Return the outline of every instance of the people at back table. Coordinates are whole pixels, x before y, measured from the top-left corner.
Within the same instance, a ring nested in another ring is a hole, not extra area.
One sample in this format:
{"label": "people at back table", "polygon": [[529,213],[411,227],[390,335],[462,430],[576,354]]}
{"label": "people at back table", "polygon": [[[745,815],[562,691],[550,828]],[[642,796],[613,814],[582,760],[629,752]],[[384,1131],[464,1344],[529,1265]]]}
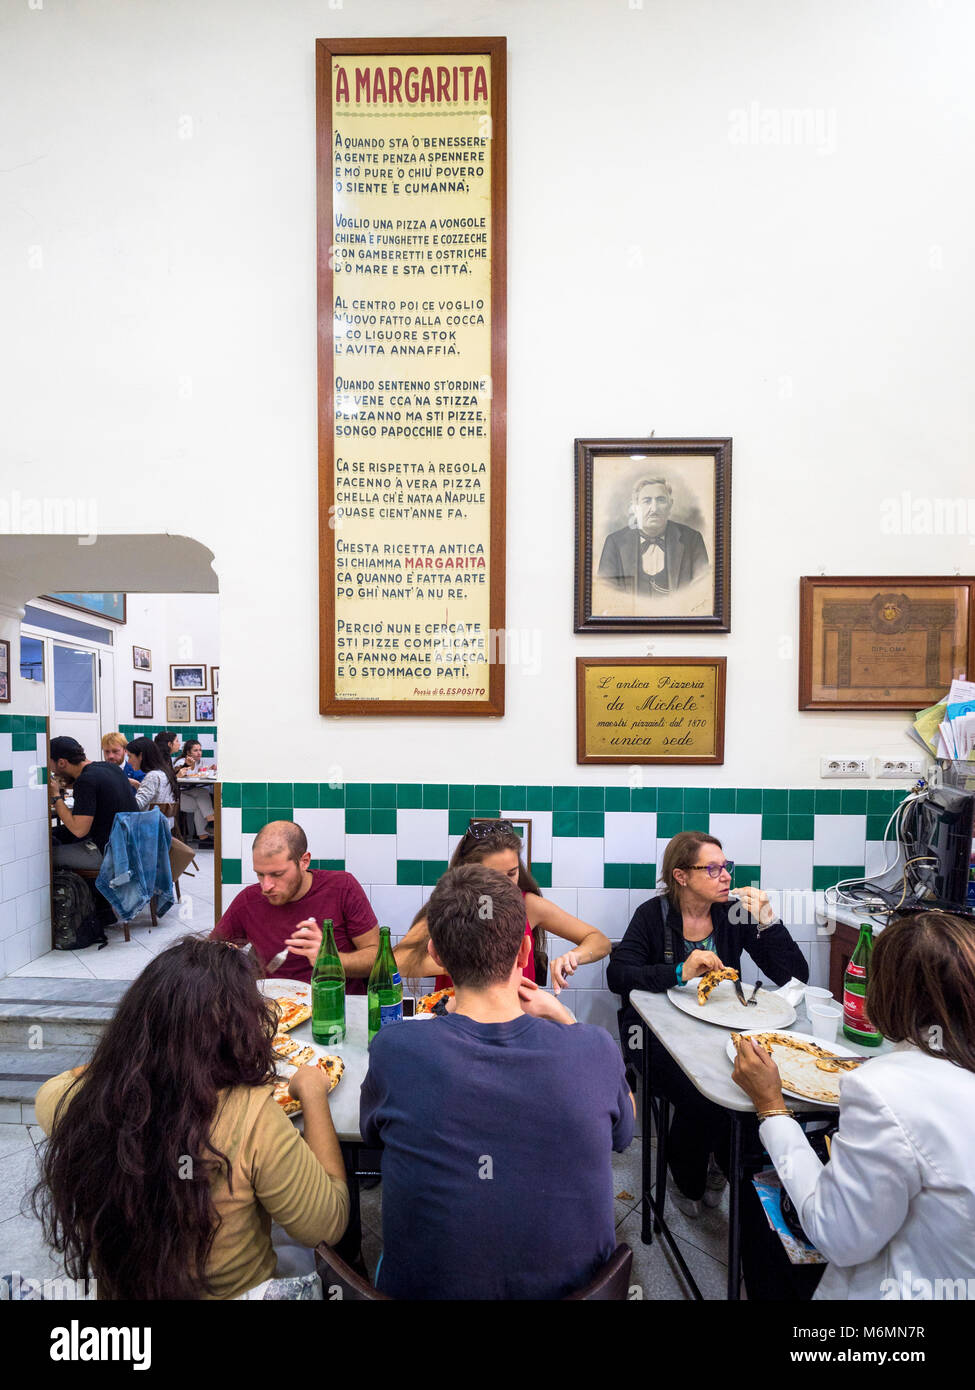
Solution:
{"label": "people at back table", "polygon": [[[193,816],[195,834],[202,848],[213,844],[213,838],[209,828],[213,821],[213,793],[210,787],[199,785],[180,787],[180,808]],[[202,749],[199,741],[190,738],[183,746],[182,755],[173,762],[177,777],[181,779],[196,774],[202,762]]]}
{"label": "people at back table", "polygon": [[358,881],[346,871],[311,870],[307,837],[300,826],[287,820],[265,824],[254,840],[252,851],[256,881],[238,893],[212,932],[212,937],[239,943],[249,942],[264,965],[285,948],[289,953],[282,964],[270,974],[283,978],[310,980],[322,937],[321,923],[328,918],[333,922],[336,945],[345,970],[347,994],[363,994],[380,943],[377,919]]}
{"label": "people at back table", "polygon": [[[542,896],[538,885],[522,860],[522,840],[510,821],[484,821],[474,822],[460,840],[450,860],[449,868],[478,863],[505,875],[521,890],[525,909],[525,932],[531,945],[523,972],[533,981],[539,973],[543,978],[547,931],[574,944],[574,948],[551,961],[551,982],[556,993],[566,987],[579,966],[599,961],[610,952],[610,941],[602,932],[575,917]],[[428,951],[429,932],[425,906],[420,910],[394,954],[403,979],[415,982],[430,975],[435,976],[435,989],[450,986],[450,977],[439,972]],[[536,959],[543,968],[536,971]]]}
{"label": "people at back table", "polygon": [[126,757],[127,739],[118,730],[104,734],[101,740],[103,759],[107,762],[120,766],[134,788],[141,782],[143,774],[135,770]]}
{"label": "people at back table", "polygon": [[[34,1192],[34,1210],[42,1217],[46,1240],[61,1255],[68,1275],[81,1281],[95,1275],[101,1299],[234,1299],[274,1276],[312,1271],[314,1245],[338,1240],[348,1223],[349,1199],[344,1163],[329,1109],[327,1076],[317,1068],[299,1067],[289,1083],[304,1112],[304,1139],[271,1095],[276,1069],[271,1047],[276,1025],[256,984],[257,969],[250,958],[217,942],[188,936],[152,958],[122,998],[89,1063],[45,1081],[35,1100],[38,1122],[50,1137],[43,1151],[41,1180]],[[297,1245],[290,1250],[274,1219]]]}
{"label": "people at back table", "polygon": [[174,759],[181,748],[181,741],[179,735],[171,731],[165,730],[156,733],[153,737],[153,741],[165,759],[172,765]]}
{"label": "people at back table", "polygon": [[456,1010],[445,1016],[382,1030],[372,1041],[360,1105],[360,1130],[364,1144],[383,1148],[383,1254],[376,1281],[379,1290],[399,1299],[559,1299],[587,1284],[616,1249],[611,1153],[627,1148],[634,1131],[634,1108],[617,1043],[600,1027],[576,1024],[562,1004],[522,974],[532,947],[524,929],[525,906],[515,882],[481,865],[473,864],[446,872],[427,904],[431,959],[454,980]]}
{"label": "people at back table", "polygon": [[[50,741],[49,788],[52,812],[62,823],[53,831],[53,866],[80,869],[99,869],[117,812],[135,812],[138,808],[132,786],[119,765],[109,761],[94,762],[88,759],[82,746],[71,736],[58,736]],[[64,802],[63,793],[68,787],[73,790],[73,806],[69,809]]]}
{"label": "people at back table", "polygon": [[179,793],[176,775],[170,762],[165,759],[154,741],[146,737],[137,737],[128,744],[127,749],[129,760],[135,768],[143,773],[143,779],[136,790],[136,802],[140,812],[155,807],[166,808],[163,812],[172,831],[174,823],[174,811],[169,809],[178,803]]}

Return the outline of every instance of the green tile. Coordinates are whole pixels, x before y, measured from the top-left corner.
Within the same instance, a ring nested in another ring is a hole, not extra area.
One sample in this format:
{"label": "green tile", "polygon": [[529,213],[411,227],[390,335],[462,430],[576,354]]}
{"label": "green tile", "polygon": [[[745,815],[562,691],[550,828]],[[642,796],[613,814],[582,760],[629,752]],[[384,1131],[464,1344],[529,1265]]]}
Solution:
{"label": "green tile", "polygon": [[423,865],[422,861],[417,860],[399,859],[397,863],[397,885],[418,885],[423,883],[422,873]]}
{"label": "green tile", "polygon": [[531,871],[537,883],[540,888],[551,888],[552,870],[551,862],[532,862]]}
{"label": "green tile", "polygon": [[579,813],[570,811],[553,811],[552,816],[552,836],[567,837],[577,837],[579,833]]}
{"label": "green tile", "polygon": [[346,835],[355,834],[371,834],[371,811],[367,808],[358,807],[345,810],[345,831]]}
{"label": "green tile", "polygon": [[762,811],[774,814],[787,814],[789,794],[788,789],[773,789],[765,788],[762,794]]}
{"label": "green tile", "polygon": [[789,814],[813,814],[815,806],[815,791],[811,789],[790,789],[788,795],[788,808]]}
{"label": "green tile", "polygon": [[374,809],[370,813],[372,834],[395,835],[397,826],[397,814],[395,809],[384,808]]}
{"label": "green tile", "polygon": [[883,841],[889,818],[888,814],[872,814],[868,813],[866,821],[866,841]]}
{"label": "green tile", "polygon": [[[228,808],[239,808],[241,805],[241,784],[236,782],[224,782],[221,787],[221,806]],[[317,805],[317,796],[315,804]]]}
{"label": "green tile", "polygon": [[788,839],[788,814],[770,813],[763,810],[762,816],[761,839],[780,840]]}
{"label": "green tile", "polygon": [[474,792],[474,805],[500,805],[501,793],[501,785],[475,785]]}
{"label": "green tile", "polygon": [[579,812],[600,812],[604,810],[605,795],[604,788],[600,787],[579,787]]}
{"label": "green tile", "polygon": [[885,788],[869,789],[867,793],[867,814],[884,814],[889,817],[891,809],[890,805],[889,790]]}
{"label": "green tile", "polygon": [[13,733],[23,733],[25,729],[25,715],[16,715],[11,716],[13,722],[11,728]]}
{"label": "green tile", "polygon": [[46,785],[48,782],[48,767],[46,765],[39,767],[38,772],[39,780],[41,784]]}
{"label": "green tile", "polygon": [[842,870],[839,866],[813,865],[813,889],[818,890],[830,887],[844,876]]}
{"label": "green tile", "polygon": [[679,787],[660,787],[657,792],[657,808],[659,812],[680,812],[683,808],[684,789]]}
{"label": "green tile", "polygon": [[422,797],[423,789],[421,784],[398,784],[396,790],[396,805],[400,808],[420,808],[422,804]]}
{"label": "green tile", "polygon": [[371,788],[371,797],[370,804],[373,809],[385,809],[396,808],[396,785],[391,783],[372,783]]}
{"label": "green tile", "polygon": [[735,790],[731,788],[716,788],[710,790],[709,809],[711,813],[735,813]]}
{"label": "green tile", "polygon": [[318,784],[319,806],[323,808],[343,808],[345,804],[345,784],[334,786],[324,784]]}
{"label": "green tile", "polygon": [[656,886],[655,864],[630,864],[630,889],[650,889]]}
{"label": "green tile", "polygon": [[527,811],[527,786],[521,786],[504,786],[500,787],[501,797],[501,807],[506,812]]}
{"label": "green tile", "polygon": [[476,801],[474,809],[474,813],[475,817],[485,819],[496,819],[500,818],[500,806],[499,802],[486,802]]}
{"label": "green tile", "polygon": [[242,859],[221,859],[221,879],[224,884],[233,885],[242,883]]}
{"label": "green tile", "polygon": [[423,795],[422,804],[424,809],[448,809],[449,787],[443,784],[423,784],[422,791]]}
{"label": "green tile", "polygon": [[242,834],[257,834],[267,822],[266,808],[245,808],[242,810],[241,825]]}
{"label": "green tile", "polygon": [[[0,714],[0,732],[5,733],[12,733],[14,726],[14,716],[7,714]],[[120,731],[125,731],[120,728]]]}
{"label": "green tile", "polygon": [[275,821],[294,821],[294,808],[290,805],[284,806],[278,805],[276,806],[268,806],[266,814],[266,824]]}
{"label": "green tile", "polygon": [[578,833],[580,837],[599,838],[604,837],[604,813],[587,811],[578,813]]}
{"label": "green tile", "polygon": [[706,788],[684,788],[683,813],[708,813],[709,807],[710,791]]}
{"label": "green tile", "polygon": [[579,788],[574,786],[555,786],[552,790],[553,797],[552,808],[554,812],[577,812],[579,808]]}
{"label": "green tile", "polygon": [[652,787],[642,788],[630,789],[630,809],[635,812],[654,812],[658,810],[657,788]]}
{"label": "green tile", "polygon": [[658,812],[656,826],[657,837],[663,839],[670,839],[683,829],[683,817],[681,812]]}
{"label": "green tile", "polygon": [[744,789],[738,788],[736,792],[736,813],[744,813],[749,814],[760,813],[762,809],[762,791],[758,789]]}
{"label": "green tile", "polygon": [[434,886],[448,869],[448,860],[439,860],[435,861],[422,861],[423,883]]}
{"label": "green tile", "polygon": [[319,789],[318,784],[297,783],[293,785],[293,803],[295,808],[319,808]]}
{"label": "green tile", "polygon": [[553,807],[553,791],[552,787],[536,786],[527,786],[526,791],[527,811],[551,811]]}
{"label": "green tile", "polygon": [[42,734],[46,733],[47,727],[47,720],[46,716],[40,715],[33,716],[33,727],[36,734]]}
{"label": "green tile", "polygon": [[605,811],[623,812],[628,812],[631,808],[631,795],[629,787],[607,787],[605,791]]}
{"label": "green tile", "polygon": [[839,814],[841,810],[841,790],[837,788],[817,788],[815,792],[815,814]]}
{"label": "green tile", "polygon": [[760,881],[760,867],[756,865],[736,865],[733,881],[737,887],[758,885]]}
{"label": "green tile", "polygon": [[863,863],[855,865],[840,866],[840,879],[862,879],[865,871]]}
{"label": "green tile", "polygon": [[13,773],[11,769],[4,771],[0,771],[0,789],[12,789],[13,785]]}
{"label": "green tile", "polygon": [[473,784],[451,784],[448,789],[448,804],[450,808],[466,808],[472,810],[475,804],[475,789]]}
{"label": "green tile", "polygon": [[683,830],[710,834],[710,812],[696,812],[690,813],[684,812],[681,816]]}
{"label": "green tile", "polygon": [[449,835],[464,835],[468,829],[470,816],[470,812],[465,809],[454,809],[448,811],[448,831]]}
{"label": "green tile", "polygon": [[867,812],[868,806],[867,789],[853,789],[843,788],[841,792],[841,809],[843,814],[863,814]]}
{"label": "green tile", "polygon": [[293,783],[269,783],[267,787],[268,806],[293,805]]}
{"label": "green tile", "polygon": [[814,816],[810,814],[794,814],[790,813],[787,818],[788,823],[787,838],[791,840],[814,840]]}
{"label": "green tile", "polygon": [[347,783],[345,787],[345,807],[350,808],[368,808],[370,804],[370,783]]}
{"label": "green tile", "polygon": [[319,861],[319,867],[324,870],[336,872],[345,870],[345,859],[324,859]]}
{"label": "green tile", "polygon": [[12,752],[34,751],[36,746],[35,735],[32,733],[14,732],[12,736]]}
{"label": "green tile", "polygon": [[241,798],[241,805],[245,808],[251,808],[266,807],[268,803],[267,796],[267,783],[242,783]]}
{"label": "green tile", "polygon": [[604,888],[630,888],[630,865],[625,863],[613,864],[604,862]]}

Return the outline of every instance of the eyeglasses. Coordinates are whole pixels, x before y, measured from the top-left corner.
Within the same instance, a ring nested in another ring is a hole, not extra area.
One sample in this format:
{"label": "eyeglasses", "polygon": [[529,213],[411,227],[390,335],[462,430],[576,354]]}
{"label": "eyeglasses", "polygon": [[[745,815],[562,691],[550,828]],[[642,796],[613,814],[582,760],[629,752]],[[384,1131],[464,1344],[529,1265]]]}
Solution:
{"label": "eyeglasses", "polygon": [[471,823],[466,833],[474,840],[479,841],[487,838],[500,830],[518,834],[513,824],[508,820],[482,820]]}
{"label": "eyeglasses", "polygon": [[689,870],[702,870],[707,872],[710,878],[717,879],[724,870],[731,876],[733,876],[735,865],[735,861],[725,860],[724,863],[689,866]]}

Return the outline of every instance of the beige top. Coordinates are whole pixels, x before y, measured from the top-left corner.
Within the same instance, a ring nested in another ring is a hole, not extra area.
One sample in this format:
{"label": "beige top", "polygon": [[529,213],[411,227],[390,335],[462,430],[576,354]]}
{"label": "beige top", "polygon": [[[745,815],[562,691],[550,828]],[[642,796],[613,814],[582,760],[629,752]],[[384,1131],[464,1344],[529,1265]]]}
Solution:
{"label": "beige top", "polygon": [[[276,1220],[296,1242],[311,1248],[322,1241],[333,1244],[346,1229],[349,1211],[348,1185],[330,1177],[271,1095],[270,1087],[239,1086],[222,1092],[210,1142],[229,1159],[234,1188],[230,1191],[224,1166],[211,1180],[214,1206],[221,1220],[206,1269],[214,1291],[204,1298],[232,1299],[275,1275],[276,1257],[270,1239],[271,1219]],[[67,1071],[45,1082],[34,1099],[38,1122],[48,1135],[52,1131],[56,1106],[75,1077]]]}

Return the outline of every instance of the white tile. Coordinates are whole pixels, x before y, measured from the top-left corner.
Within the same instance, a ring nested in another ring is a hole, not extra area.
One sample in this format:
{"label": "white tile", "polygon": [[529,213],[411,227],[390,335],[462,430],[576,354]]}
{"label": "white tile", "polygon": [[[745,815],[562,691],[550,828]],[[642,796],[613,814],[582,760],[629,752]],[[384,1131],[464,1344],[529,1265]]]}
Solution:
{"label": "white tile", "polygon": [[[23,822],[13,828],[16,858],[23,859],[42,853],[47,857],[48,840],[45,823],[41,820]],[[6,858],[0,857],[0,862],[7,862]]]}
{"label": "white tile", "polygon": [[4,901],[9,901],[27,892],[32,885],[29,882],[28,862],[17,860],[0,868],[0,892]]}
{"label": "white tile", "polygon": [[29,819],[27,803],[27,794],[25,788],[21,787],[0,790],[0,826],[16,825]]}
{"label": "white tile", "polygon": [[621,938],[629,922],[628,909],[629,889],[580,888],[578,898],[578,915],[580,919],[596,927],[612,940]]}
{"label": "white tile", "polygon": [[604,820],[605,863],[652,863],[656,844],[656,814],[649,812],[605,812]]}
{"label": "white tile", "polygon": [[[256,882],[256,877],[253,871],[253,861],[252,850],[256,834],[252,833],[242,833],[241,840],[241,854],[243,887]],[[324,855],[312,854],[315,858],[334,857]]]}
{"label": "white tile", "polygon": [[642,888],[628,890],[628,909],[629,915],[627,925],[639,907],[657,895],[656,889],[651,889]]}
{"label": "white tile", "polygon": [[221,852],[223,857],[230,859],[240,858],[241,838],[241,807],[223,807],[220,814],[221,826]]}
{"label": "white tile", "polygon": [[548,811],[512,812],[512,814],[528,818],[531,822],[531,855],[533,860],[542,863],[550,863],[552,859],[552,813]]}
{"label": "white tile", "polygon": [[231,903],[238,894],[244,890],[247,884],[230,884],[224,883],[222,886],[222,908],[225,913]]}
{"label": "white tile", "polygon": [[709,818],[710,834],[721,841],[727,858],[743,864],[756,864],[760,863],[762,814],[738,813],[711,813]]}
{"label": "white tile", "polygon": [[602,837],[557,837],[553,840],[552,861],[552,885],[560,887],[602,887],[604,856]]}
{"label": "white tile", "polygon": [[424,901],[420,885],[372,885],[367,895],[380,924],[390,926],[393,936],[401,936],[405,934]]}
{"label": "white tile", "polygon": [[810,971],[808,983],[813,986],[824,988],[829,988],[829,964],[830,946],[829,942],[800,942],[800,947],[810,966]]}
{"label": "white tile", "polygon": [[846,815],[818,815],[814,816],[814,865],[857,865],[862,864],[865,850],[866,814]]}
{"label": "white tile", "polygon": [[306,834],[313,859],[345,859],[345,811],[341,808],[297,808],[296,813],[297,821]]}
{"label": "white tile", "polygon": [[48,952],[31,960],[15,973],[20,976],[37,977],[91,979],[92,973],[80,958],[78,952],[49,950]]}
{"label": "white tile", "polygon": [[573,888],[562,888],[554,887],[542,889],[543,896],[571,915],[578,917],[578,890]]}
{"label": "white tile", "polygon": [[[571,977],[572,987],[578,990],[584,989],[597,990],[605,987],[605,961],[601,960],[594,963],[587,963],[579,965]],[[551,933],[547,933],[547,946],[550,965],[555,959],[576,949],[575,943]],[[552,983],[551,967],[549,973],[549,984]]]}
{"label": "white tile", "polygon": [[4,946],[6,969],[8,973],[13,973],[25,965],[31,959],[30,940],[29,932],[18,932],[4,941]]}
{"label": "white tile", "polygon": [[865,848],[866,855],[865,862],[865,877],[881,876],[884,872],[888,865],[896,865],[898,861],[898,848],[896,842],[886,841],[867,841]]}
{"label": "white tile", "polygon": [[813,847],[809,840],[764,840],[761,846],[761,887],[767,890],[812,889]]}
{"label": "white tile", "polygon": [[344,841],[344,855],[335,855],[345,859],[346,870],[362,883],[390,883],[396,879],[396,835],[365,835],[346,835]]}
{"label": "white tile", "polygon": [[110,979],[129,980],[134,979],[151,960],[152,954],[138,943],[120,943],[118,950],[113,952],[112,946],[106,949],[93,958],[88,958],[85,962],[96,979]]}
{"label": "white tile", "polygon": [[12,733],[0,733],[0,768],[6,769],[10,767],[12,755]]}
{"label": "white tile", "polygon": [[457,847],[463,838],[463,835],[453,835],[448,837],[447,855],[449,861],[452,857]]}
{"label": "white tile", "polygon": [[13,899],[8,902],[0,902],[0,943],[12,936],[19,930],[26,929],[26,924],[19,923],[18,899]]}
{"label": "white tile", "polygon": [[51,871],[49,856],[46,850],[43,852],[35,854],[26,860],[28,891],[34,891],[50,887]]}
{"label": "white tile", "polygon": [[17,827],[11,826],[0,827],[0,865],[10,863],[17,857],[16,846],[16,837]]}
{"label": "white tile", "polygon": [[617,1014],[620,1004],[617,996],[605,990],[593,990],[577,989],[576,994],[576,1002],[574,1011],[579,1022],[602,1027],[618,1042]]}
{"label": "white tile", "polygon": [[49,914],[50,899],[49,894],[45,889],[36,889],[15,900],[18,930],[25,930],[31,928]]}
{"label": "white tile", "polygon": [[38,780],[37,773],[38,764],[36,751],[20,751],[11,753],[11,762],[7,765],[13,768],[13,787],[23,787],[31,784],[36,785]]}
{"label": "white tile", "polygon": [[400,808],[396,814],[396,842],[398,858],[416,860],[441,860],[447,858],[448,830],[448,809],[430,809]]}
{"label": "white tile", "polygon": [[51,950],[52,942],[52,932],[50,920],[40,920],[31,927],[29,934],[31,951],[31,959],[34,960],[44,955]]}
{"label": "white tile", "polygon": [[22,1121],[23,1125],[36,1125],[37,1119],[35,1109],[32,1104],[26,1104],[22,1103],[21,1107]]}

